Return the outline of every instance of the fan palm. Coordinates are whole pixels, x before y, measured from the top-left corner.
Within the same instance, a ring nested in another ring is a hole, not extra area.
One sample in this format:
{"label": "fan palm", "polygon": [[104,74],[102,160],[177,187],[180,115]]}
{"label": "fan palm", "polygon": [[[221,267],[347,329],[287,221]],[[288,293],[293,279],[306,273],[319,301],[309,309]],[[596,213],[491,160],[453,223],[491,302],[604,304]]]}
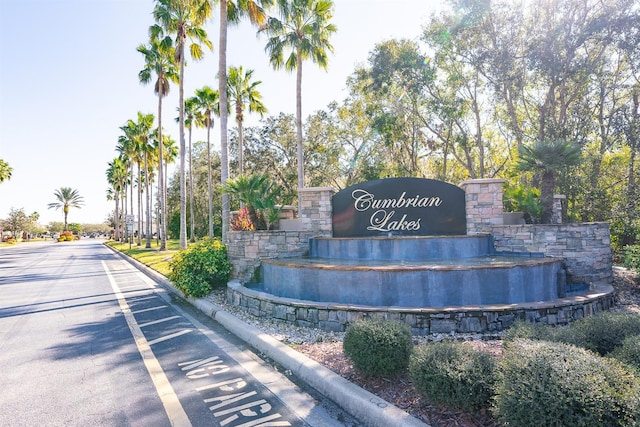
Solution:
{"label": "fan palm", "polygon": [[211,160],[210,131],[214,124],[213,114],[218,114],[219,102],[219,96],[218,92],[207,86],[197,90],[196,89],[194,98],[195,104],[194,106],[201,118],[203,124],[207,130],[207,171],[208,193],[208,236],[213,238],[213,190],[212,181]]}
{"label": "fan palm", "polygon": [[[141,152],[143,160],[144,174],[144,181],[146,228],[145,227],[146,243],[145,248],[151,248],[151,231],[150,227],[151,223],[149,189],[150,188],[149,181],[149,168],[150,158],[153,157],[152,151],[153,147],[150,143],[153,135],[153,128],[154,116],[151,114],[143,114],[138,112],[137,122],[134,123],[135,133],[135,137],[138,141],[137,145]],[[142,229],[142,215],[139,214],[138,228],[141,232]],[[141,234],[139,231],[138,236],[138,245],[140,245]],[[139,186],[141,186],[140,177],[139,178]],[[140,214],[140,201],[139,203],[139,212]],[[141,190],[139,189],[139,195]]]}
{"label": "fan palm", "polygon": [[64,216],[64,230],[68,231],[68,214],[71,208],[80,208],[84,203],[84,198],[80,196],[77,190],[69,187],[62,187],[54,191],[54,195],[57,201],[48,204],[48,208],[62,209]]}
{"label": "fan palm", "polygon": [[175,59],[179,66],[179,114],[180,196],[180,248],[185,250],[187,246],[186,231],[186,187],[185,164],[184,107],[184,83],[185,49],[188,38],[191,42],[188,49],[193,60],[199,60],[204,56],[201,44],[211,49],[213,44],[208,40],[206,31],[201,27],[211,15],[211,4],[209,0],[157,0],[153,13],[154,18],[159,25],[152,26],[152,35],[170,34],[175,36]]}
{"label": "fan palm", "polygon": [[[332,16],[332,10],[333,4],[331,0],[277,0],[277,6],[280,18],[269,18],[267,25],[262,29],[269,37],[265,50],[268,54],[272,65],[276,69],[284,68],[290,72],[296,69],[296,127],[298,175],[298,188],[304,188],[303,149],[302,120],[302,64],[304,60],[310,59],[322,68],[327,70],[328,62],[327,52],[333,52],[333,47],[329,41],[329,37],[336,31],[336,27],[329,22]],[[288,49],[288,55],[285,60],[285,53]]]}
{"label": "fan palm", "polygon": [[185,125],[187,128],[189,133],[188,140],[188,146],[189,166],[188,170],[189,202],[190,216],[189,214],[190,222],[190,242],[194,243],[196,241],[195,236],[194,200],[193,187],[193,173],[192,166],[193,168],[192,149],[192,130],[193,126],[198,124],[199,117],[198,116],[195,105],[196,100],[192,97],[185,100]]}
{"label": "fan palm", "polygon": [[244,109],[247,108],[249,112],[256,112],[263,116],[267,110],[261,99],[261,95],[257,88],[262,82],[260,81],[251,81],[254,70],[247,70],[246,74],[241,66],[239,67],[230,67],[227,82],[228,92],[235,109],[235,119],[238,126],[238,161],[239,167],[238,171],[241,176],[244,172],[243,167],[243,133]]}
{"label": "fan palm", "polygon": [[127,184],[127,176],[128,174],[126,165],[121,158],[117,157],[114,160],[108,163],[107,176],[107,180],[112,189],[112,195],[115,202],[114,220],[115,224],[115,240],[120,241],[120,220],[119,203]]}
{"label": "fan palm", "polygon": [[540,195],[542,207],[542,216],[541,223],[546,224],[551,223],[553,207],[553,196],[556,184],[556,172],[561,169],[580,163],[581,159],[581,152],[580,147],[569,141],[560,139],[556,140],[539,140],[530,146],[526,145],[522,145],[519,151],[519,156],[517,167],[520,170],[533,172],[541,174],[541,180]]}
{"label": "fan palm", "polygon": [[[158,34],[152,36],[149,45],[141,45],[136,49],[144,55],[145,62],[145,66],[139,73],[139,81],[147,85],[151,80],[155,73],[156,79],[154,86],[154,91],[158,98],[158,138],[162,140],[162,99],[169,94],[170,88],[170,82],[178,83],[179,79],[178,71],[174,59],[175,50],[173,47],[170,39],[160,40]],[[160,250],[166,250],[166,222],[167,220],[164,190],[165,186],[165,178],[163,171],[164,153],[160,144],[158,156],[158,185],[160,205],[160,221],[161,227],[158,231],[161,237]]]}
{"label": "fan palm", "polygon": [[[218,62],[219,70],[218,70],[220,105],[221,163],[221,185],[225,185],[229,177],[228,144],[228,127],[227,123],[228,113],[227,82],[227,64],[226,59],[227,37],[227,29],[228,23],[238,23],[243,17],[247,16],[254,25],[261,26],[265,23],[266,15],[264,8],[268,7],[273,4],[273,0],[260,0],[256,1],[252,0],[220,0],[220,13],[219,44],[218,49],[219,55]],[[226,240],[226,235],[229,229],[229,217],[230,211],[228,193],[222,192],[222,234],[223,240]]]}

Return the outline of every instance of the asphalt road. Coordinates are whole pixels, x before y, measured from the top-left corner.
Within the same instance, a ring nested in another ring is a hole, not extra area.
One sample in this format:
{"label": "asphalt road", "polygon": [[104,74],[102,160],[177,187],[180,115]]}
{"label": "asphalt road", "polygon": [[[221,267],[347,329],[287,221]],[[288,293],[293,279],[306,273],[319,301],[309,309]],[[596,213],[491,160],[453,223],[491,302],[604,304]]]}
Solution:
{"label": "asphalt road", "polygon": [[60,243],[47,242],[22,244],[0,250],[0,426],[267,426],[307,426],[352,425],[345,416],[329,404],[301,389],[252,352],[238,339],[212,320],[203,319],[194,311],[176,301],[159,285],[94,239]]}

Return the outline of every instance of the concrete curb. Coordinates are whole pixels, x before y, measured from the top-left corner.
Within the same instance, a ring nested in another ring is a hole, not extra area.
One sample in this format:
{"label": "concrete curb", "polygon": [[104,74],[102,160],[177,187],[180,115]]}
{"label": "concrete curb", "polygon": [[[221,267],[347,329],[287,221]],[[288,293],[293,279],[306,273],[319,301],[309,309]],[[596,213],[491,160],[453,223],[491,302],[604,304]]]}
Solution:
{"label": "concrete curb", "polygon": [[164,287],[181,298],[185,299],[203,313],[212,318],[232,333],[285,368],[289,370],[296,376],[325,396],[333,401],[354,417],[368,426],[375,427],[430,427],[402,410],[371,393],[354,384],[302,354],[294,350],[267,334],[235,317],[216,304],[204,299],[185,298],[183,294],[171,284],[167,278],[134,259],[106,245],[108,247],[125,258],[140,270],[158,282]]}

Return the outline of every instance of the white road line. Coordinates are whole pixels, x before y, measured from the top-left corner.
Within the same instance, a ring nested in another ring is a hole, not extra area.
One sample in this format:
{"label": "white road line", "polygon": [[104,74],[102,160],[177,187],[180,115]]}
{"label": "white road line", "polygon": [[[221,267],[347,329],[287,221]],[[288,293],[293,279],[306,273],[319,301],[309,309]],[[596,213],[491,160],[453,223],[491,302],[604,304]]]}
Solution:
{"label": "white road line", "polygon": [[158,310],[163,309],[169,307],[166,305],[160,305],[162,306],[158,306],[150,308],[131,311],[132,314],[136,314],[146,312]]}
{"label": "white road line", "polygon": [[176,315],[177,316],[172,316],[144,323],[139,324],[140,328],[144,328],[144,327],[157,324],[175,319],[181,317]]}
{"label": "white road line", "polygon": [[189,333],[193,331],[192,329],[184,329],[184,330],[164,336],[158,338],[150,341],[148,341],[149,346],[180,336]]}
{"label": "white road line", "polygon": [[172,425],[182,427],[191,427],[191,423],[168,379],[165,374],[160,365],[129,308],[127,303],[116,282],[109,270],[106,263],[102,261],[103,268],[106,273],[126,320],[145,365]]}

